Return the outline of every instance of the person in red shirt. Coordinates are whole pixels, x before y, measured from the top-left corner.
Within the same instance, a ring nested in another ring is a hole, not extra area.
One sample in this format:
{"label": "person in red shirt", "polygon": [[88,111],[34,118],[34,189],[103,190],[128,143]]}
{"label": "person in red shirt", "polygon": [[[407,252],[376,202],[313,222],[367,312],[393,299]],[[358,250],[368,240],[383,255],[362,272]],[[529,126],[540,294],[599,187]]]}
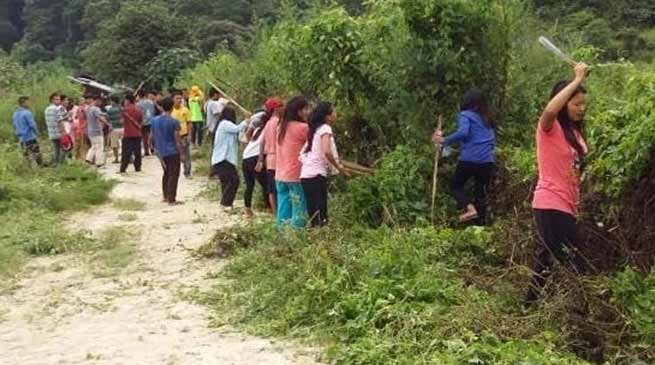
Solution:
{"label": "person in red shirt", "polygon": [[586,90],[581,86],[589,72],[589,67],[584,62],[575,66],[575,79],[571,81],[562,81],[556,84],[551,93],[551,99],[539,119],[536,136],[539,179],[535,191],[532,205],[536,224],[542,243],[537,249],[534,259],[532,284],[526,298],[529,304],[537,301],[544,286],[549,272],[555,260],[568,265],[575,270],[580,270],[582,261],[577,252],[577,218],[579,199],[580,181],[584,158],[588,152],[583,133],[583,126],[586,104]]}
{"label": "person in red shirt", "polygon": [[141,147],[142,143],[142,130],[143,116],[140,110],[135,103],[135,97],[129,93],[125,98],[123,108],[122,114],[124,125],[124,129],[122,143],[122,147],[120,173],[125,173],[132,157],[136,173],[141,171],[142,159]]}

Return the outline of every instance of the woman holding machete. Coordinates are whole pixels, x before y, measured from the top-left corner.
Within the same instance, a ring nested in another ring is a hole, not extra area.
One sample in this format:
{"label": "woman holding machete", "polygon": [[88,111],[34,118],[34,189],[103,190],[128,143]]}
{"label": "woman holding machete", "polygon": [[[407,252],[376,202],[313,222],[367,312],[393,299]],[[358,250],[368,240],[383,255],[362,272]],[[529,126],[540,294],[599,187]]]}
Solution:
{"label": "woman holding machete", "polygon": [[536,136],[539,179],[535,191],[532,205],[536,224],[542,243],[537,249],[534,259],[532,284],[527,294],[526,300],[528,304],[534,303],[538,298],[545,284],[549,269],[552,267],[554,259],[572,266],[574,270],[578,270],[582,260],[576,251],[577,237],[577,226],[576,217],[578,212],[580,179],[583,168],[583,161],[588,151],[584,138],[583,127],[586,104],[586,90],[581,86],[589,73],[589,66],[583,63],[575,65],[575,78],[571,81],[560,81],[553,88],[550,101],[544,110],[539,120]]}
{"label": "woman holding machete", "polygon": [[[454,178],[451,184],[451,188],[459,209],[463,210],[459,217],[461,224],[477,220],[477,224],[486,225],[486,196],[495,168],[495,136],[494,125],[491,119],[487,99],[480,90],[472,89],[465,94],[460,113],[457,131],[444,138],[441,130],[436,130],[433,136],[433,141],[446,147],[459,143],[461,147],[459,159]],[[474,200],[468,197],[465,187],[467,182],[472,178],[475,182]]]}

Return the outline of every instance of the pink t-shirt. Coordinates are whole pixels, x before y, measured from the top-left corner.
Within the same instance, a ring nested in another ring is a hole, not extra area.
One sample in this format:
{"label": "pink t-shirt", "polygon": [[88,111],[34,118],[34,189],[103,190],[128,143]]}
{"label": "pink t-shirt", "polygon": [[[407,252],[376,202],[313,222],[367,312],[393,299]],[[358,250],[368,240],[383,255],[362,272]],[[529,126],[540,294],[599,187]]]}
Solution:
{"label": "pink t-shirt", "polygon": [[[534,197],[532,205],[534,209],[555,210],[577,216],[580,194],[579,190],[580,182],[579,157],[577,152],[567,141],[560,123],[556,121],[549,132],[545,132],[541,127],[537,128],[536,140],[537,144],[537,154],[539,173],[539,180],[535,190]],[[580,134],[575,132],[578,139],[586,153],[588,147]]]}
{"label": "pink t-shirt", "polygon": [[276,158],[276,171],[275,180],[283,182],[300,182],[301,164],[299,158],[302,148],[307,140],[308,130],[308,125],[305,123],[292,121],[288,124],[285,136],[281,143],[277,143]]}
{"label": "pink t-shirt", "polygon": [[276,142],[279,117],[273,115],[267,123],[263,131],[263,136],[265,144],[266,164],[267,170],[276,170],[276,150],[277,140]]}
{"label": "pink t-shirt", "polygon": [[331,140],[331,151],[334,157],[338,160],[338,156],[334,139],[332,129],[329,125],[325,124],[317,129],[313,137],[312,147],[311,151],[306,152],[307,142],[303,147],[302,152],[300,156],[300,160],[302,164],[300,179],[307,178],[313,178],[320,175],[326,177],[330,174],[331,165],[325,157],[322,144],[322,137],[325,135],[329,135]]}

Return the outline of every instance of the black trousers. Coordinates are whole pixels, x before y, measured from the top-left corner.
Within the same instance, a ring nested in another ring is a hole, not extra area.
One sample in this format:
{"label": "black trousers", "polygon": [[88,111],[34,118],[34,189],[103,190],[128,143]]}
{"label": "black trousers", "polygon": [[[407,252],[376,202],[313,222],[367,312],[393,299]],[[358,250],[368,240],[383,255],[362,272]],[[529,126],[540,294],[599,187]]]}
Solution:
{"label": "black trousers", "polygon": [[191,140],[193,144],[198,144],[196,145],[201,146],[203,141],[204,133],[204,122],[202,121],[193,121],[192,123],[192,127],[193,129],[191,135]]}
{"label": "black trousers", "polygon": [[171,203],[176,201],[176,196],[179,178],[180,176],[180,157],[179,153],[174,155],[168,156],[161,159],[164,172],[162,180],[162,184],[163,194],[165,201]]}
{"label": "black trousers", "polygon": [[[457,202],[458,209],[463,209],[469,204],[473,204],[478,212],[479,217],[476,224],[485,225],[487,222],[486,216],[487,210],[487,195],[493,176],[495,169],[495,163],[486,163],[482,164],[460,161],[457,166],[454,178],[451,185],[452,192]],[[472,177],[474,180],[474,196],[472,200],[465,189],[466,184]]]}
{"label": "black trousers", "polygon": [[228,161],[223,161],[213,166],[214,170],[220,179],[222,194],[220,204],[224,207],[232,207],[234,202],[240,181],[236,167]]}
{"label": "black trousers", "polygon": [[260,172],[256,172],[255,169],[258,160],[258,156],[242,160],[242,170],[246,186],[244,194],[244,204],[246,208],[252,208],[252,198],[256,182],[258,182],[262,189],[264,202],[266,207],[269,208],[270,204],[268,197],[268,186],[266,170]]}
{"label": "black trousers", "polygon": [[326,226],[328,222],[328,195],[327,178],[323,176],[319,175],[313,178],[301,179],[301,183],[304,191],[307,205],[307,212],[310,219],[310,223],[312,227]]}
{"label": "black trousers", "polygon": [[125,172],[129,164],[132,157],[134,157],[134,163],[135,171],[141,171],[142,161],[142,155],[141,151],[142,137],[123,137],[122,142],[121,159],[120,172]]}
{"label": "black trousers", "polygon": [[534,209],[534,213],[535,221],[541,242],[534,255],[532,284],[528,292],[527,300],[530,302],[537,299],[545,284],[555,260],[573,269],[574,271],[579,272],[582,267],[582,260],[577,251],[577,222],[575,217],[570,214],[555,210],[548,210]]}

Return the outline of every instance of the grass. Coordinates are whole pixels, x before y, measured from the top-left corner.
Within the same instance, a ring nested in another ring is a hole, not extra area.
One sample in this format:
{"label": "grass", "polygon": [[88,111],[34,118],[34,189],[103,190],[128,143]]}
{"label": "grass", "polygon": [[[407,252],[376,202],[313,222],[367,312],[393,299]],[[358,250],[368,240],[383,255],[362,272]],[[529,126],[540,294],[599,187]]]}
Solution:
{"label": "grass", "polygon": [[146,204],[145,202],[140,201],[132,199],[114,199],[112,202],[112,206],[116,209],[126,211],[141,211],[145,210]]}
{"label": "grass", "polygon": [[133,227],[112,227],[102,232],[94,243],[89,249],[90,255],[90,265],[95,276],[102,277],[114,276],[126,268],[132,263],[139,250],[133,240],[136,240]]}
{"label": "grass", "polygon": [[[219,231],[212,241],[198,249],[196,254],[204,259],[220,260],[230,258],[214,288],[204,293],[198,290],[185,293],[186,298],[203,303],[213,308],[213,325],[236,325],[254,334],[297,338],[325,348],[325,359],[333,363],[353,365],[384,364],[436,364],[451,365],[470,364],[503,365],[508,364],[575,365],[590,364],[582,358],[595,359],[598,351],[605,352],[606,364],[652,363],[655,358],[649,338],[627,329],[631,326],[621,321],[629,315],[606,296],[610,289],[606,277],[579,277],[560,269],[556,270],[549,284],[548,293],[537,307],[525,308],[523,298],[530,275],[525,268],[507,265],[505,244],[500,227],[458,230],[443,228],[366,228],[337,221],[329,228],[303,232],[279,231],[269,224],[256,224]],[[644,308],[649,287],[630,279],[623,287],[633,308]],[[641,328],[652,328],[651,321],[641,314]],[[593,343],[599,336],[606,347],[598,349]]]}
{"label": "grass", "polygon": [[33,169],[28,166],[15,146],[0,143],[0,277],[3,281],[15,277],[29,256],[47,255],[80,250],[92,243],[85,233],[71,233],[66,230],[63,223],[71,213],[107,201],[112,182],[104,180],[95,172],[80,164],[74,163],[57,168],[43,168]]}

